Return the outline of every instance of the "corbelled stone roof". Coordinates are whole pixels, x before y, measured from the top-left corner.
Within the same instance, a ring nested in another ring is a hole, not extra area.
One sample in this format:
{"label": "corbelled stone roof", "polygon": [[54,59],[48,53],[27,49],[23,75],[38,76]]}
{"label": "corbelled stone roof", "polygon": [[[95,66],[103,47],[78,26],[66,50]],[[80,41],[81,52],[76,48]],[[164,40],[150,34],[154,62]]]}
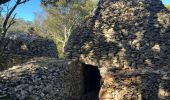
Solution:
{"label": "corbelled stone roof", "polygon": [[101,0],[95,12],[95,15],[87,21],[84,25],[80,26],[76,29],[74,31],[70,37],[66,49],[66,56],[71,59],[77,59],[84,63],[89,64],[95,65],[101,67],[110,67],[127,68],[131,67],[136,68],[144,68],[148,67],[154,69],[163,68],[167,70],[170,65],[170,22],[170,12],[164,6],[160,0]]}

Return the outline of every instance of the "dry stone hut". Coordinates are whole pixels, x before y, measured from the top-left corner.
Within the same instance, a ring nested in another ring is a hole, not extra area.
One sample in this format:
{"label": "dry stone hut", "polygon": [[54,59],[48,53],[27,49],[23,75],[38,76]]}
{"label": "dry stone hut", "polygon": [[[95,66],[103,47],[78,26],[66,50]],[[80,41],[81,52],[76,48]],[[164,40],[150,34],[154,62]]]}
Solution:
{"label": "dry stone hut", "polygon": [[170,99],[170,59],[170,12],[164,6],[160,0],[100,0],[100,1],[93,17],[89,19],[87,23],[79,27],[77,27],[71,35],[66,48],[66,57],[70,59],[74,59],[78,60],[86,65],[91,65],[96,66],[99,70],[104,82],[101,86],[100,94],[100,99],[119,100],[159,100],[166,100]]}
{"label": "dry stone hut", "polygon": [[1,38],[0,39],[0,64],[1,68],[0,69],[3,67],[12,67],[14,65],[20,64],[24,62],[25,62],[31,58],[38,57],[45,57],[54,58],[58,58],[57,49],[56,44],[52,40],[34,36],[24,35],[15,36],[15,38],[11,34],[11,37]]}
{"label": "dry stone hut", "polygon": [[4,47],[3,53],[8,54],[21,55],[32,56],[36,56],[40,57],[44,56],[45,57],[58,58],[57,49],[57,48],[53,40],[48,39],[40,37],[34,35],[30,35],[24,34],[23,35],[19,34],[18,36],[16,35],[11,35],[5,38],[0,39],[0,44],[1,42],[0,46],[3,47]]}
{"label": "dry stone hut", "polygon": [[70,60],[59,60],[57,54],[56,46],[52,40],[42,38],[33,36],[13,36],[13,38],[10,34],[10,37],[6,38],[1,38],[0,41],[0,96],[0,100],[77,100],[81,98],[84,93],[83,92],[83,74],[84,74],[82,68],[82,64],[78,62]]}

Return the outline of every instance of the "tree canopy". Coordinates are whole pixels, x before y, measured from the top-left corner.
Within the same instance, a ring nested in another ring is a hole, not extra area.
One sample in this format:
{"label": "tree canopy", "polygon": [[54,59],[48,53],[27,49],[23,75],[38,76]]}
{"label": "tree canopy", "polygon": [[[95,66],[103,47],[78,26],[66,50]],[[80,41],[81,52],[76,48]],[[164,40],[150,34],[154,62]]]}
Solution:
{"label": "tree canopy", "polygon": [[170,11],[170,3],[169,5],[165,5]]}
{"label": "tree canopy", "polygon": [[[41,5],[44,10],[47,14],[45,16],[46,16],[45,20],[44,17],[40,22],[40,16],[37,16],[39,17],[35,19],[36,30],[38,30],[38,32],[37,33],[52,39],[57,42],[59,53],[61,56],[64,52],[64,48],[71,33],[74,28],[82,22],[82,21],[90,16],[94,8],[96,7],[97,3],[98,0],[41,0]],[[45,15],[41,15],[43,16]]]}
{"label": "tree canopy", "polygon": [[[6,34],[9,29],[16,21],[15,20],[16,14],[12,15],[15,10],[18,6],[27,2],[31,0],[16,0],[13,6],[11,7],[10,8],[8,4],[7,7],[7,11],[5,17],[5,18],[2,25],[0,25],[1,29],[0,30],[0,34],[1,32],[0,36],[5,37]],[[2,1],[1,4],[3,4],[11,0],[0,0]]]}

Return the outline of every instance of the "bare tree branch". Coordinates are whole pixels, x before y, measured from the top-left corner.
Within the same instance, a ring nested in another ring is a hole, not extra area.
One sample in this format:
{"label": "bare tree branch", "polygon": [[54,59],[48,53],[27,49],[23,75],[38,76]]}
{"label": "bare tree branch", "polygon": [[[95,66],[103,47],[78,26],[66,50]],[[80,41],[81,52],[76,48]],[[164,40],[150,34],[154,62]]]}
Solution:
{"label": "bare tree branch", "polygon": [[21,1],[17,4],[22,4],[27,2],[31,0],[26,0],[22,1],[20,0]]}
{"label": "bare tree branch", "polygon": [[[3,23],[3,34],[2,35],[3,37],[5,37],[5,35],[10,27],[11,25],[8,25],[9,20],[13,12],[14,12],[14,10],[17,8],[18,5],[25,3],[31,0],[17,0],[15,4],[11,9],[10,11],[8,11],[7,15],[6,16],[4,23]],[[14,17],[12,19],[15,18],[16,15],[14,15]],[[13,23],[13,21],[12,22]],[[10,23],[11,24],[11,22]],[[9,10],[9,9],[8,9]]]}
{"label": "bare tree branch", "polygon": [[7,31],[15,22],[16,13],[15,13],[10,22],[8,26],[7,27]]}

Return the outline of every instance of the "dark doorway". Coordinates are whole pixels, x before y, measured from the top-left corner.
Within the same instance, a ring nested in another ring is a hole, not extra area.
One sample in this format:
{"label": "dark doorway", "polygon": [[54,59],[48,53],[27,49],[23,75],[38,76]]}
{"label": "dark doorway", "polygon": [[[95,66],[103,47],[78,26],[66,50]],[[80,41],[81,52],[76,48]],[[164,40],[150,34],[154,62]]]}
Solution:
{"label": "dark doorway", "polygon": [[98,67],[90,65],[84,64],[83,63],[84,70],[83,75],[84,73],[83,77],[84,75],[84,90],[85,98],[83,99],[94,100],[98,100],[98,96],[100,89],[100,85],[101,87],[100,83],[101,79],[100,72],[98,68]]}

